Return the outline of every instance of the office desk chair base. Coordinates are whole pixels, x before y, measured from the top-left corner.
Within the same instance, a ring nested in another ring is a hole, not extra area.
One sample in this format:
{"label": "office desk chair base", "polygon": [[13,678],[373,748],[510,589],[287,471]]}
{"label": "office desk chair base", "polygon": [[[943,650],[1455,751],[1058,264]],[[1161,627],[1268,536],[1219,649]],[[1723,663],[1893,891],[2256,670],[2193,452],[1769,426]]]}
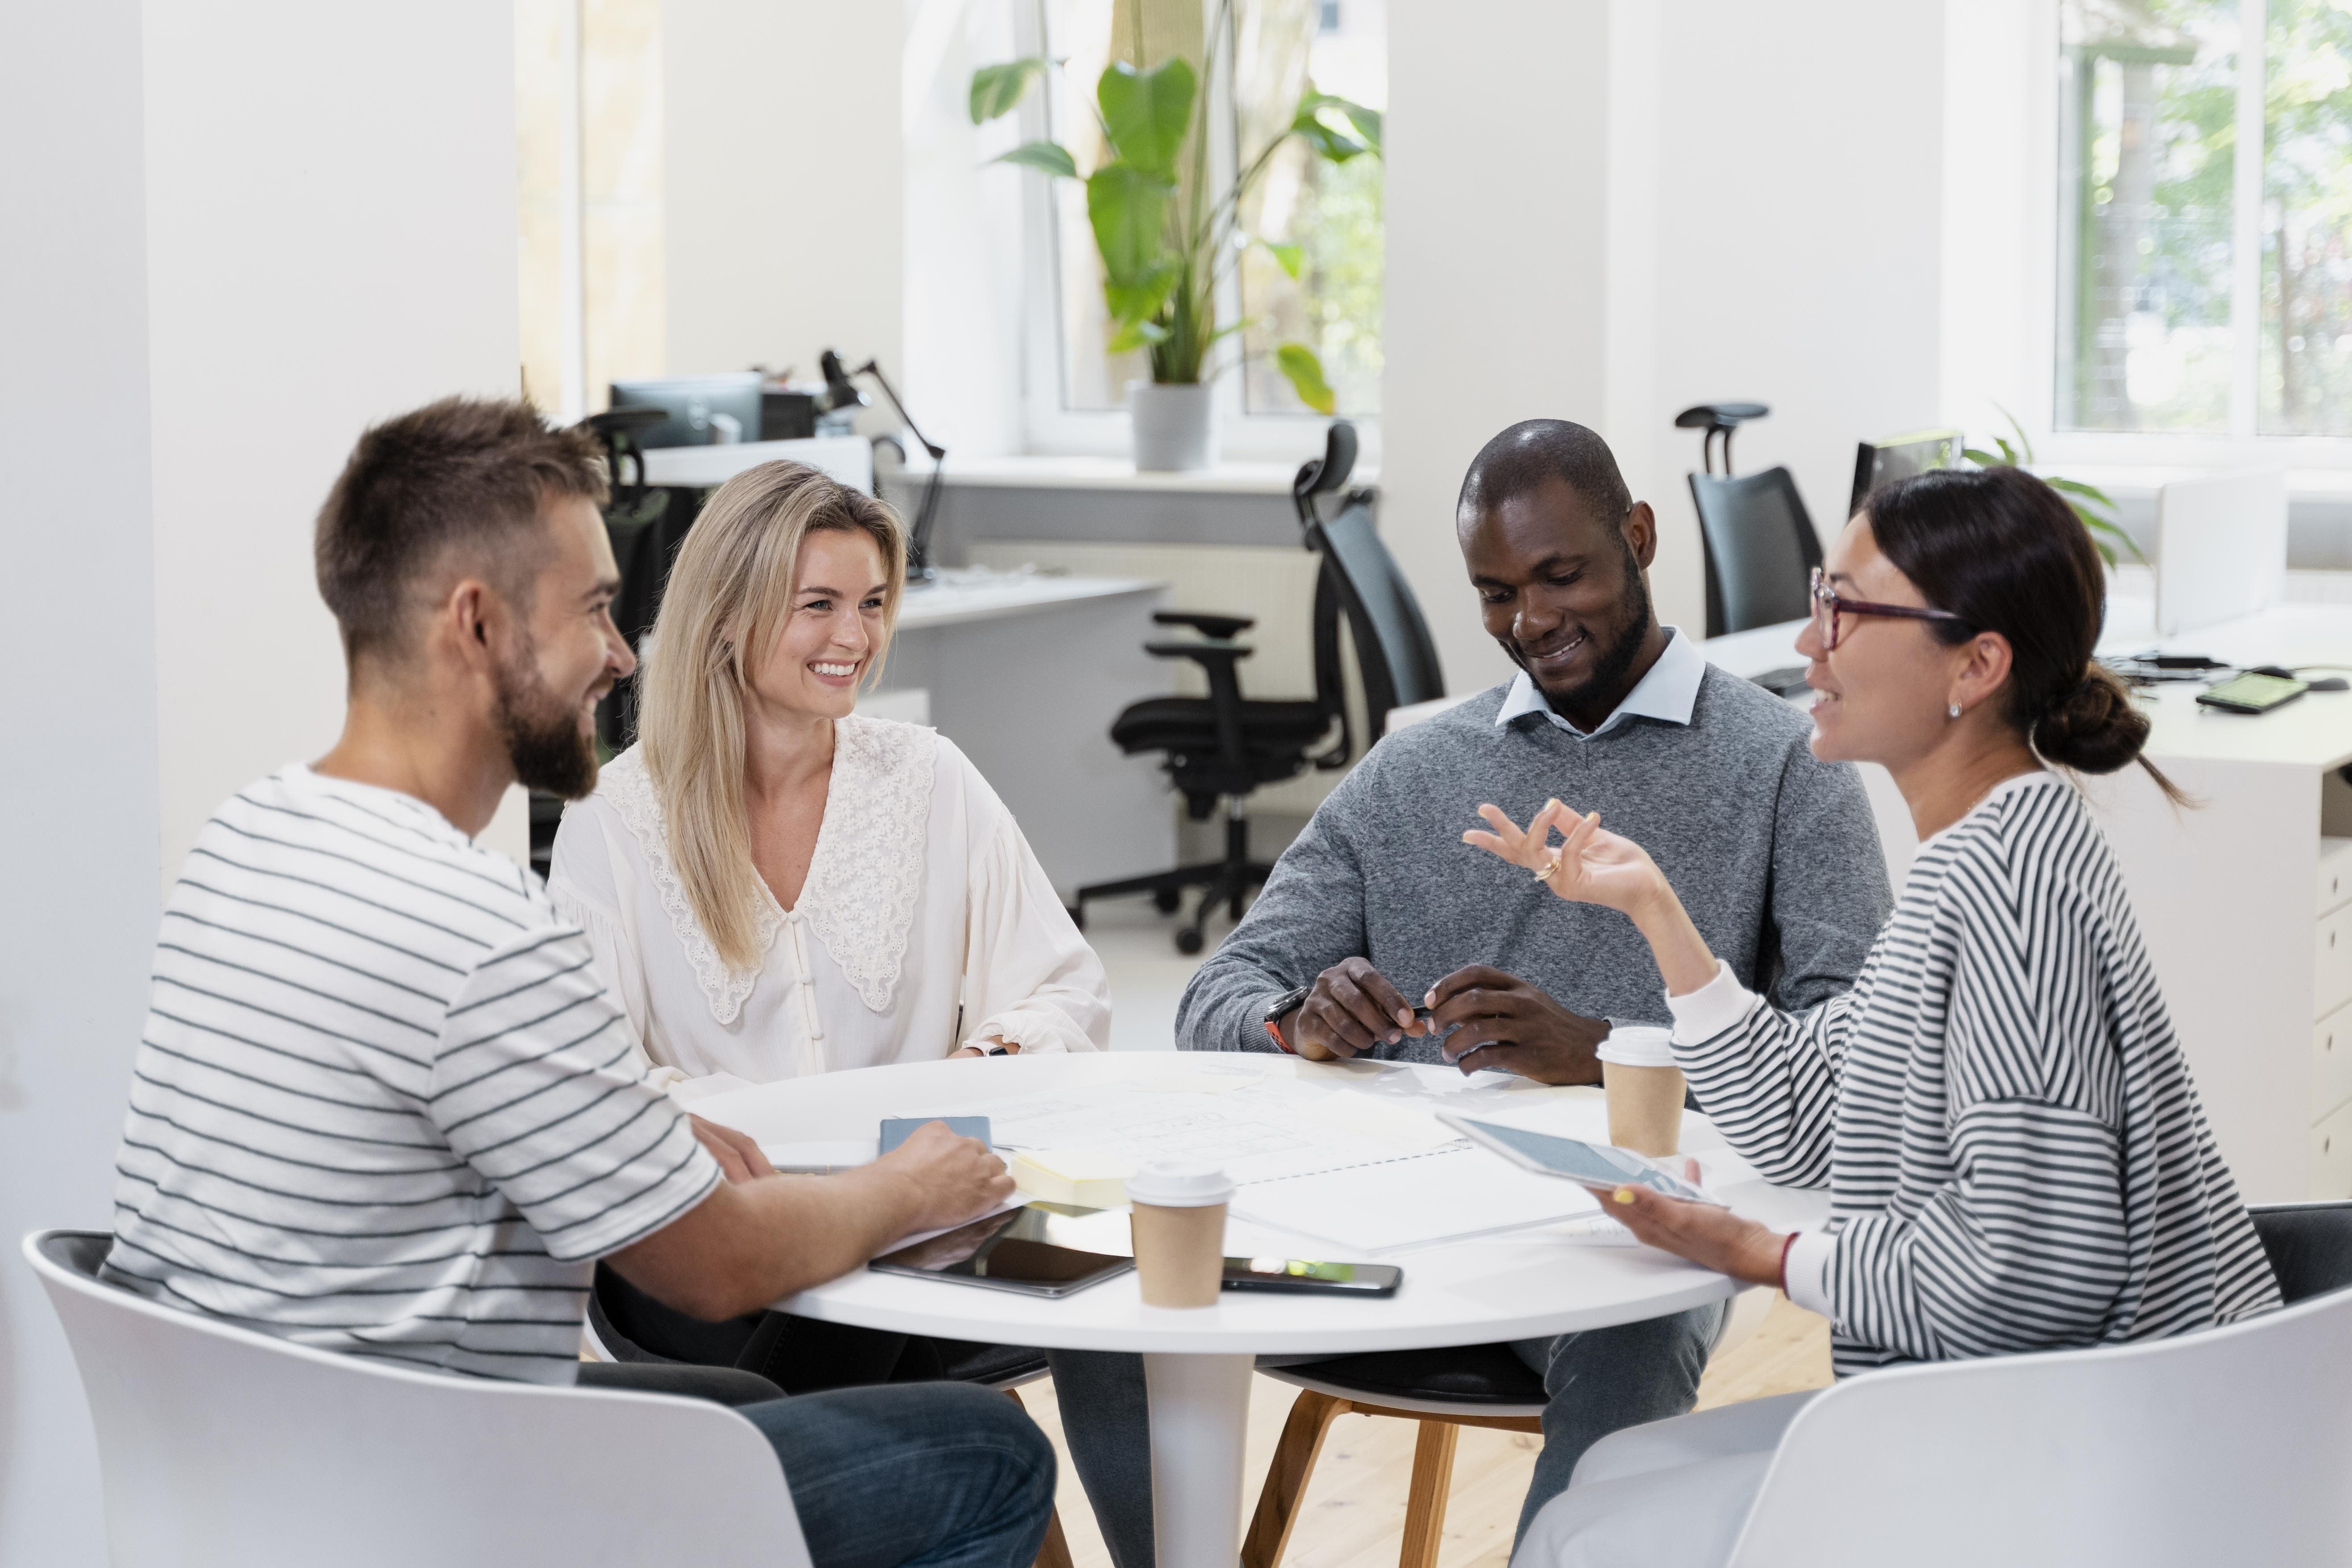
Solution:
{"label": "office desk chair base", "polygon": [[1188,956],[1199,953],[1205,946],[1205,923],[1211,912],[1222,902],[1236,922],[1241,919],[1250,894],[1264,884],[1273,868],[1269,863],[1253,861],[1248,856],[1247,822],[1228,802],[1226,819],[1226,854],[1219,862],[1201,863],[1127,879],[1081,888],[1071,913],[1075,923],[1085,928],[1085,907],[1088,900],[1149,893],[1160,913],[1174,913],[1181,906],[1183,893],[1195,887],[1205,889],[1192,919],[1173,934],[1177,951]]}

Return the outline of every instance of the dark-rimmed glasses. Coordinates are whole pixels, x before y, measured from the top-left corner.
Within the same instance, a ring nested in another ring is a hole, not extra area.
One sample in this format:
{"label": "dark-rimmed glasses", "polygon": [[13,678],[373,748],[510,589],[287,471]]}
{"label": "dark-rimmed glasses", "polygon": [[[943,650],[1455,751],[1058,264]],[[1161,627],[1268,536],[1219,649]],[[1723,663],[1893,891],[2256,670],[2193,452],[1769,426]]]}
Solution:
{"label": "dark-rimmed glasses", "polygon": [[1873,616],[1948,622],[1967,626],[1965,618],[1945,610],[1863,601],[1842,597],[1831,587],[1822,568],[1814,567],[1811,575],[1811,616],[1822,638],[1824,652],[1832,650],[1839,645],[1842,616]]}

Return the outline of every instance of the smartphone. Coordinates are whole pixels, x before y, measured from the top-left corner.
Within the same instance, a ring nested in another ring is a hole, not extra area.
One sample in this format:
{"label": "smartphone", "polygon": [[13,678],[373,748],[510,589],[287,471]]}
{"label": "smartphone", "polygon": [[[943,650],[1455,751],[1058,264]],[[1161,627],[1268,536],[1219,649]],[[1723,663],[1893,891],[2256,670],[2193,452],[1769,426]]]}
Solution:
{"label": "smartphone", "polygon": [[1223,1260],[1222,1289],[1230,1291],[1262,1291],[1328,1294],[1383,1298],[1394,1295],[1402,1276],[1397,1266],[1264,1258],[1226,1257]]}
{"label": "smartphone", "polygon": [[1641,1155],[1629,1150],[1440,1112],[1437,1119],[1521,1167],[1595,1186],[1641,1185],[1676,1198],[1711,1204],[1717,1203],[1704,1191],[1661,1170]]}
{"label": "smartphone", "polygon": [[879,1123],[877,1154],[887,1155],[919,1128],[935,1121],[944,1122],[950,1131],[959,1136],[972,1138],[985,1145],[991,1143],[991,1120],[984,1116],[886,1118]]}
{"label": "smartphone", "polygon": [[2201,705],[2238,713],[2255,714],[2263,713],[2303,696],[2310,688],[2303,680],[2246,672],[2222,682],[2198,695],[2197,701]]}
{"label": "smartphone", "polygon": [[869,1261],[870,1270],[932,1279],[1054,1299],[1067,1296],[1133,1268],[1133,1258],[1063,1245],[1056,1237],[1063,1226],[1056,1215],[1029,1206],[989,1216]]}

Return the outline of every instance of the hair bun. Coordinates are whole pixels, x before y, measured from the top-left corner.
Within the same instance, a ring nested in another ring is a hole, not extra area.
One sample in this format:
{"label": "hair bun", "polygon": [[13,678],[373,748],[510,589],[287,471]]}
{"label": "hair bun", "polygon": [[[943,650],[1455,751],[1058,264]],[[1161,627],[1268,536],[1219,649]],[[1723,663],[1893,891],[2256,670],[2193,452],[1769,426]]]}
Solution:
{"label": "hair bun", "polygon": [[2102,775],[2120,769],[2138,757],[2151,729],[2148,718],[2135,706],[2126,689],[2105,668],[2094,664],[2074,686],[2059,692],[2032,730],[2032,745],[2046,761],[2084,773]]}

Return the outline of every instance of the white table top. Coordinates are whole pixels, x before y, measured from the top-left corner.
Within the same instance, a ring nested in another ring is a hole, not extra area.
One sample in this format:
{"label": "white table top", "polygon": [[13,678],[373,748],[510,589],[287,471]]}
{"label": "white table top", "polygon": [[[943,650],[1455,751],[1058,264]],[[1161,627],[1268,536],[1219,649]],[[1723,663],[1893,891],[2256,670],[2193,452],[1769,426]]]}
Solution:
{"label": "white table top", "polygon": [[[1541,1228],[1433,1247],[1392,1257],[1405,1272],[1398,1295],[1387,1300],[1337,1300],[1317,1296],[1227,1293],[1215,1308],[1179,1311],[1143,1307],[1131,1272],[1059,1300],[861,1270],[776,1304],[799,1315],[898,1331],[1055,1348],[1189,1353],[1328,1353],[1493,1342],[1654,1318],[1733,1294],[1729,1279],[1645,1247],[1585,1244]],[[1061,1083],[1181,1072],[1187,1059],[1155,1051],[909,1063],[778,1082],[696,1101],[697,1113],[747,1131],[764,1143],[868,1137],[883,1116],[957,1107],[984,1114],[989,1100],[1047,1090]],[[1508,1120],[1605,1141],[1605,1110],[1599,1089],[1549,1089],[1496,1074],[1479,1077],[1524,1095],[1528,1109],[1501,1112]],[[1774,1188],[1752,1180],[1717,1187],[1739,1211],[1780,1226],[1816,1223],[1826,1211],[1826,1194]],[[1452,1071],[1397,1064],[1313,1064],[1268,1055],[1265,1070],[1341,1086],[1374,1073],[1419,1073],[1432,1084],[1453,1079]],[[1228,1225],[1228,1253],[1330,1258],[1331,1247],[1234,1220]],[[1683,1145],[1693,1153],[1723,1149],[1711,1125],[1686,1113]]]}
{"label": "white table top", "polygon": [[1128,595],[1157,593],[1170,586],[1164,581],[993,571],[986,568],[943,568],[935,582],[910,585],[902,598],[897,627],[900,634],[965,623],[994,619],[1052,606]]}

